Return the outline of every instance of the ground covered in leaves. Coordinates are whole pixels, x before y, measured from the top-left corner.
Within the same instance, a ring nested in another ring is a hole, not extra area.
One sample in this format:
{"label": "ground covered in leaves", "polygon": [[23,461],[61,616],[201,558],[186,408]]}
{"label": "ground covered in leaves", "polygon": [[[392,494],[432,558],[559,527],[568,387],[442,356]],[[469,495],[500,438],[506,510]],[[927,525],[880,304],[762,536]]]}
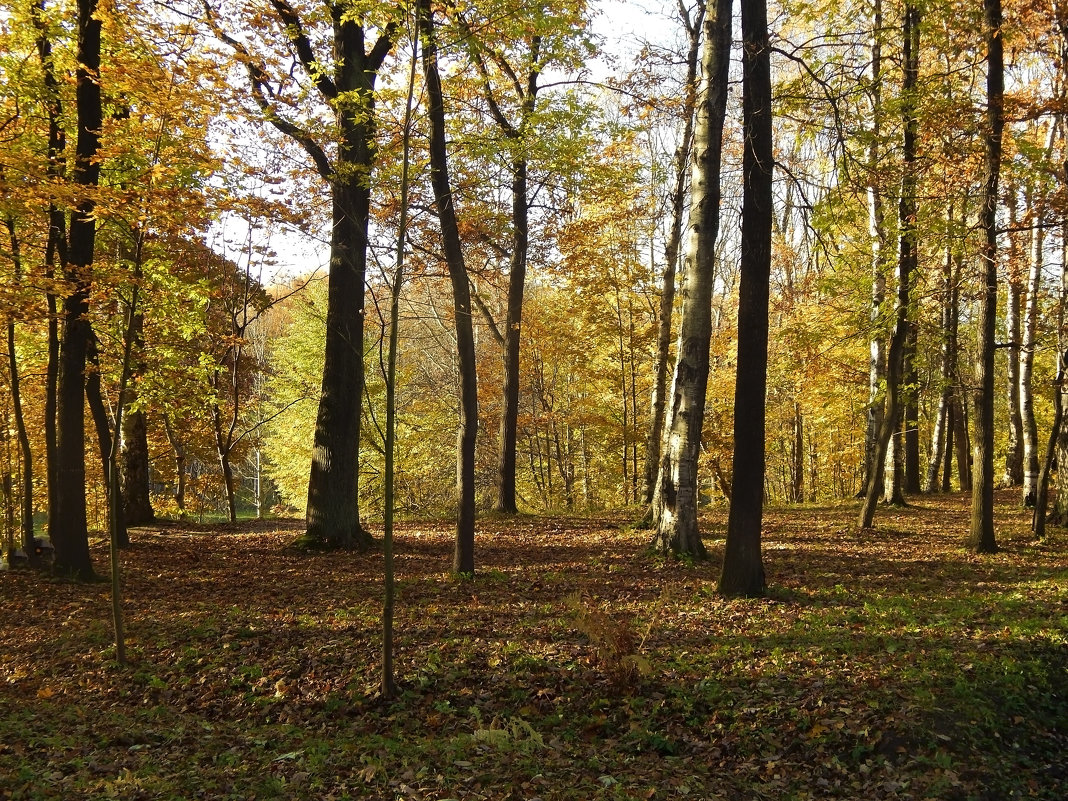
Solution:
{"label": "ground covered in leaves", "polygon": [[[397,670],[402,695],[390,704],[378,699],[381,554],[298,556],[283,550],[298,527],[276,522],[213,528],[173,525],[133,531],[135,545],[123,556],[130,665],[115,665],[107,585],[69,584],[27,572],[0,573],[0,799],[775,799],[1064,799],[1068,792],[1068,532],[1055,528],[1045,544],[1030,539],[1027,516],[1004,494],[999,511],[1000,554],[980,557],[965,553],[966,497],[922,498],[907,510],[880,510],[874,532],[854,529],[855,506],[769,510],[764,539],[770,597],[755,601],[723,601],[714,591],[723,543],[723,516],[713,512],[703,525],[713,558],[703,565],[664,560],[646,552],[647,533],[622,528],[622,519],[521,518],[480,523],[475,578],[450,577],[451,526],[410,523],[398,532]],[[106,570],[106,548],[93,549],[100,570]]]}

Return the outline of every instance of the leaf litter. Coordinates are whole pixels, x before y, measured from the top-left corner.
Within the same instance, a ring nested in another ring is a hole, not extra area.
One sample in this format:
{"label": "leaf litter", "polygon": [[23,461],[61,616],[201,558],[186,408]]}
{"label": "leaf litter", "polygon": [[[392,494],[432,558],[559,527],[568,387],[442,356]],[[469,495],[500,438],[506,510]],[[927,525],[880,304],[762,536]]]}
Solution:
{"label": "leaf litter", "polygon": [[[855,531],[853,505],[768,510],[764,535],[769,597],[752,601],[724,600],[714,593],[723,540],[706,534],[712,560],[694,565],[649,555],[646,532],[627,530],[621,517],[489,519],[480,523],[477,540],[478,574],[471,580],[449,576],[452,524],[409,523],[397,530],[397,673],[402,695],[388,703],[377,697],[382,555],[339,553],[304,558],[284,551],[296,524],[279,522],[215,528],[174,526],[135,530],[133,547],[122,556],[130,666],[114,665],[107,585],[62,583],[25,571],[0,576],[0,799],[652,799],[1063,799],[1068,776],[1068,537],[1057,528],[1043,544],[1030,539],[1024,512],[999,495],[1000,554],[979,558],[962,549],[968,510],[965,496],[924,497],[906,509],[880,511],[876,530]],[[721,533],[723,512],[712,511],[702,530]],[[93,553],[100,570],[106,566],[106,544],[97,542]]]}

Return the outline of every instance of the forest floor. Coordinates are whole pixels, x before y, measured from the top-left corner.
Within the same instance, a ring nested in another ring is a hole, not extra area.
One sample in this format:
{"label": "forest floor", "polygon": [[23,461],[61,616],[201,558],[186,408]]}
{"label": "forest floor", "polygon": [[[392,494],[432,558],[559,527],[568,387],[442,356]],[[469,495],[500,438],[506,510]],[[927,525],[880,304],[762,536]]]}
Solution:
{"label": "forest floor", "polygon": [[[713,559],[698,565],[651,556],[646,532],[626,530],[622,518],[523,517],[480,521],[475,578],[451,577],[451,524],[404,524],[397,533],[397,673],[402,694],[390,704],[378,698],[382,554],[299,556],[284,551],[299,524],[276,521],[212,527],[172,524],[133,531],[134,546],[123,555],[129,666],[115,665],[108,584],[70,584],[26,571],[0,574],[0,800],[13,799],[770,799],[1064,799],[1068,792],[1068,531],[1051,528],[1048,542],[1035,543],[1013,493],[998,495],[999,554],[975,557],[964,550],[969,500],[962,495],[918,498],[907,510],[879,509],[875,531],[855,530],[856,504],[768,509],[764,542],[769,598],[725,601],[714,592],[723,547],[724,513],[713,511],[702,523]],[[98,570],[108,570],[105,543],[93,545]]]}

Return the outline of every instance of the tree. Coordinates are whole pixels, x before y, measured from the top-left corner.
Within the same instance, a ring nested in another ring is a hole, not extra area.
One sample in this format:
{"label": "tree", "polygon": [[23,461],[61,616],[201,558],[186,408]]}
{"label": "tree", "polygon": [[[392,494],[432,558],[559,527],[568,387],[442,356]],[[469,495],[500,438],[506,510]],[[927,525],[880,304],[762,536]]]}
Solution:
{"label": "tree", "polygon": [[[284,47],[291,50],[319,100],[328,107],[335,126],[329,140],[317,140],[312,130],[287,116],[282,97],[275,90],[264,62],[250,48],[224,31],[218,13],[204,2],[209,22],[218,37],[228,44],[246,69],[253,100],[265,120],[304,149],[320,178],[328,184],[331,200],[330,271],[324,366],[309,480],[305,535],[298,542],[311,549],[368,548],[372,539],[360,523],[358,497],[360,424],[364,377],[363,353],[365,292],[371,177],[376,155],[376,122],[374,93],[377,76],[398,35],[397,21],[390,10],[372,46],[367,47],[371,14],[353,12],[346,3],[324,2],[323,13],[309,12],[309,18],[329,18],[331,33],[326,35],[332,50],[332,62],[315,53],[320,33],[310,31],[296,8],[286,0],[271,0],[271,13],[284,32]],[[282,76],[278,88],[292,85]]]}
{"label": "tree", "polygon": [[475,470],[475,447],[478,425],[477,377],[470,288],[449,172],[446,144],[444,101],[438,65],[438,53],[433,12],[429,0],[419,0],[419,22],[423,43],[423,64],[427,95],[427,114],[430,127],[430,172],[436,210],[440,226],[446,264],[452,285],[454,320],[461,395],[459,431],[457,435],[457,521],[453,571],[459,574],[473,574],[475,567],[474,554],[475,500],[474,474]]}
{"label": "tree", "polygon": [[647,519],[651,520],[664,428],[668,375],[677,269],[686,205],[687,172],[689,168],[693,134],[694,116],[698,94],[698,71],[705,5],[704,0],[698,0],[692,12],[680,2],[677,11],[687,35],[686,68],[683,101],[678,113],[683,125],[674,159],[674,180],[670,202],[671,214],[669,231],[664,247],[665,258],[659,312],[654,385],[646,444],[641,503],[648,507]]}
{"label": "tree", "polygon": [[731,0],[717,0],[704,19],[704,49],[702,57],[703,88],[695,127],[691,205],[684,262],[684,278],[680,291],[682,310],[675,369],[665,427],[663,452],[654,500],[654,547],[664,553],[686,554],[703,559],[708,555],[699,535],[697,523],[697,467],[700,450],[709,367],[709,345],[711,334],[711,300],[715,267],[715,245],[719,230],[720,182],[722,139],[728,92],[727,82],[731,33]]}
{"label": "tree", "polygon": [[495,6],[453,7],[448,12],[460,28],[464,44],[478,74],[488,114],[504,140],[499,144],[507,163],[511,200],[511,243],[507,249],[508,277],[503,328],[491,323],[491,330],[502,348],[503,366],[496,510],[508,514],[516,514],[516,451],[520,388],[520,352],[524,296],[530,247],[532,194],[531,187],[532,169],[546,159],[546,148],[564,144],[545,129],[552,114],[539,99],[541,74],[547,69],[571,69],[581,64],[580,44],[584,39],[584,4],[566,3],[502,13]]}
{"label": "tree", "polygon": [[49,511],[49,530],[55,551],[54,569],[58,573],[84,580],[95,578],[89,551],[85,491],[86,487],[84,410],[86,361],[92,330],[88,314],[96,229],[95,202],[91,193],[100,180],[100,161],[96,158],[103,119],[102,95],[99,80],[101,45],[101,20],[96,16],[97,0],[78,0],[76,25],[78,33],[76,83],[77,139],[72,177],[83,193],[78,200],[70,222],[64,273],[72,288],[63,299],[61,344],[59,353],[56,467],[53,474],[57,484]]}
{"label": "tree", "polygon": [[968,542],[971,549],[978,553],[995,553],[998,548],[994,530],[993,510],[994,468],[994,366],[998,279],[997,272],[997,210],[1004,116],[1004,79],[1001,0],[984,0],[984,35],[987,53],[986,112],[983,136],[985,149],[982,203],[979,224],[984,240],[980,256],[982,268],[980,294],[978,387],[976,402],[975,424],[976,454],[972,496],[971,528]]}
{"label": "tree", "polygon": [[743,44],[743,201],[738,323],[738,349],[734,412],[733,479],[723,569],[717,586],[720,593],[729,596],[762,596],[766,586],[761,554],[761,534],[765,470],[764,461],[771,259],[773,154],[772,129],[772,94],[766,0],[742,0],[741,17]]}
{"label": "tree", "polygon": [[920,11],[916,5],[906,4],[903,27],[903,149],[904,168],[899,209],[900,244],[895,312],[895,325],[888,350],[886,380],[886,403],[872,464],[874,468],[867,477],[864,500],[859,519],[860,528],[869,528],[872,524],[879,495],[882,490],[888,444],[898,427],[899,401],[904,373],[904,357],[909,331],[908,313],[913,277],[917,264],[916,197],[916,162],[918,123],[916,116],[916,86],[919,64]]}

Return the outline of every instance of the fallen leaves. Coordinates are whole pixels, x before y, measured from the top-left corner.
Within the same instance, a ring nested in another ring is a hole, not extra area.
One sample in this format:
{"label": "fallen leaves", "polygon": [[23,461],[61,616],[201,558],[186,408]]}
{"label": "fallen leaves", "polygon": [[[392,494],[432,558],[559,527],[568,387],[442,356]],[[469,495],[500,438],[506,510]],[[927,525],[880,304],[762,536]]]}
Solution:
{"label": "fallen leaves", "polygon": [[[968,500],[958,495],[880,516],[887,528],[856,535],[849,527],[852,507],[771,511],[765,533],[769,599],[727,602],[713,592],[723,541],[709,538],[713,562],[688,566],[647,556],[645,535],[620,529],[616,520],[525,518],[487,521],[478,538],[479,575],[462,581],[449,576],[451,525],[401,527],[397,537],[399,701],[387,705],[375,697],[379,654],[380,556],[338,553],[304,558],[282,552],[293,530],[137,531],[124,560],[131,667],[113,665],[106,587],[56,583],[32,573],[7,573],[0,583],[6,623],[0,634],[0,777],[0,799],[130,798],[443,799],[809,798],[924,799],[989,794],[1061,800],[1051,776],[1067,775],[1065,610],[1068,605],[1068,549],[1057,539],[1039,546],[1020,536],[995,557],[975,558],[960,547]],[[627,622],[619,653],[640,655],[644,669],[622,682],[566,600],[586,597],[602,631]],[[1005,506],[1001,520],[1022,514]]]}

